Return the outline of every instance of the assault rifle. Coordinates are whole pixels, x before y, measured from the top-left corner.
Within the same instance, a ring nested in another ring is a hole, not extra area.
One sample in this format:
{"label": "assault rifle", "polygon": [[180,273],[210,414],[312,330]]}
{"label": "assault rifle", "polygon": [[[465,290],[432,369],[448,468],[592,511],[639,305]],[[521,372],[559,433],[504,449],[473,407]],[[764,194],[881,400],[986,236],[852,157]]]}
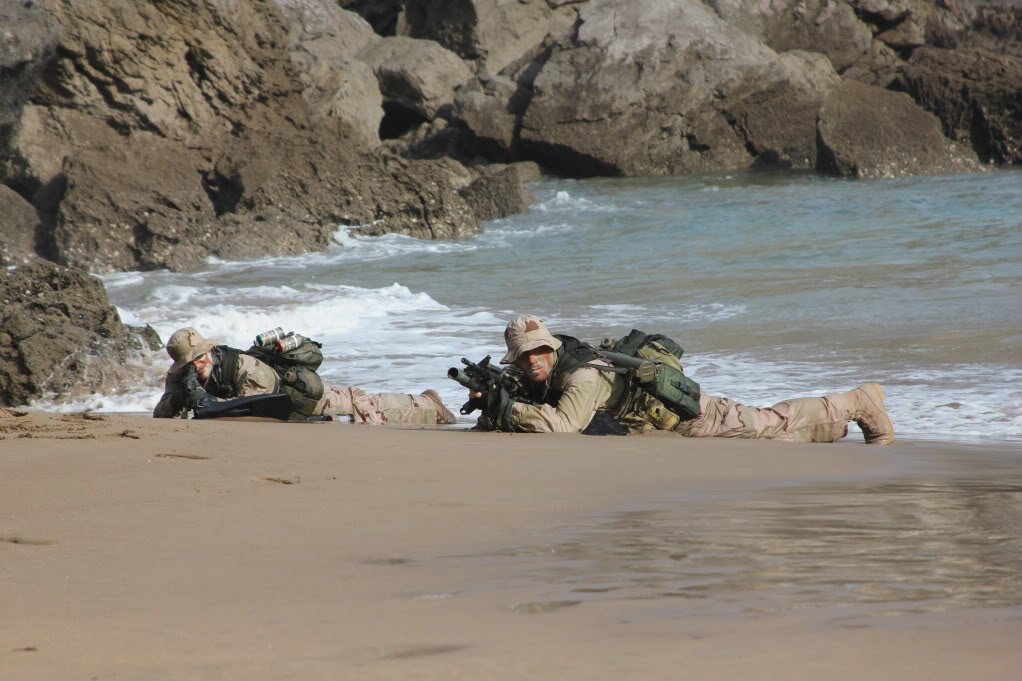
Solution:
{"label": "assault rifle", "polygon": [[529,396],[523,372],[515,367],[498,368],[490,365],[490,354],[477,364],[465,358],[460,359],[466,368],[462,371],[452,366],[448,371],[448,377],[454,380],[471,391],[482,393],[481,397],[469,399],[460,409],[461,415],[467,415],[478,409],[485,412],[487,405],[487,394],[505,388],[515,400],[532,404],[537,402]]}
{"label": "assault rifle", "polygon": [[228,400],[219,400],[211,396],[200,386],[197,371],[193,365],[189,365],[185,372],[183,379],[185,407],[193,410],[193,419],[203,419],[225,417],[254,416],[287,420],[293,408],[290,397],[283,393],[255,395]]}

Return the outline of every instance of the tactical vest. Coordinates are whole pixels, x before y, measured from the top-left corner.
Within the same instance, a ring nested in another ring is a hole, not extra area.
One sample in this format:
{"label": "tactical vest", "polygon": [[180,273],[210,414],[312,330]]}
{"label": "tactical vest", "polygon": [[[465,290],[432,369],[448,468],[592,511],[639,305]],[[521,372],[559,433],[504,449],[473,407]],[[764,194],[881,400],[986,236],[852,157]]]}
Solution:
{"label": "tactical vest", "polygon": [[[228,346],[218,345],[210,349],[213,361],[213,368],[204,388],[206,392],[220,399],[233,399],[239,397],[239,391],[241,387],[239,383],[240,359],[241,351]],[[274,393],[280,390],[279,382],[274,387]]]}
{"label": "tactical vest", "polygon": [[277,374],[280,380],[279,392],[287,393],[290,398],[294,409],[291,418],[300,420],[305,419],[314,414],[315,408],[324,394],[325,387],[323,381],[316,372],[323,360],[320,343],[307,339],[297,348],[281,353],[276,348],[254,345],[244,352],[269,365]]}

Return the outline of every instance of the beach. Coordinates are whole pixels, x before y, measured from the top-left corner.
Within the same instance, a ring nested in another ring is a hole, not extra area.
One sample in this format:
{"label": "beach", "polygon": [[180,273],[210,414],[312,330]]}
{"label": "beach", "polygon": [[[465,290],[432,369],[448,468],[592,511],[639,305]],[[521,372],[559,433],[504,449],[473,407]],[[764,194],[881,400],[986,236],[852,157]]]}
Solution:
{"label": "beach", "polygon": [[281,423],[254,419],[156,420],[140,415],[0,411],[0,581],[4,588],[0,625],[0,678],[595,678],[979,679],[1020,678],[1020,461],[1016,442],[982,444],[913,440],[873,448],[851,438],[832,445],[680,438],[670,434],[618,437],[481,433],[458,428],[369,427],[334,423]]}

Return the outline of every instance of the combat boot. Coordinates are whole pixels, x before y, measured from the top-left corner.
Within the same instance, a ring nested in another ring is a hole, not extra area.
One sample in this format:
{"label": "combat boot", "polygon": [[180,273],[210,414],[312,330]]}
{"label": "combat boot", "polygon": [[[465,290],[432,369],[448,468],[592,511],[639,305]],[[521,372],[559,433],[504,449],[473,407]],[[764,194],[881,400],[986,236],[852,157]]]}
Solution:
{"label": "combat boot", "polygon": [[846,400],[848,411],[848,419],[856,422],[862,430],[866,444],[877,445],[886,445],[894,442],[894,428],[884,405],[884,394],[881,386],[876,383],[868,383],[860,386],[842,395]]}
{"label": "combat boot", "polygon": [[457,423],[457,418],[443,403],[438,393],[433,389],[429,389],[420,394],[430,399],[437,407],[437,424],[453,424]]}

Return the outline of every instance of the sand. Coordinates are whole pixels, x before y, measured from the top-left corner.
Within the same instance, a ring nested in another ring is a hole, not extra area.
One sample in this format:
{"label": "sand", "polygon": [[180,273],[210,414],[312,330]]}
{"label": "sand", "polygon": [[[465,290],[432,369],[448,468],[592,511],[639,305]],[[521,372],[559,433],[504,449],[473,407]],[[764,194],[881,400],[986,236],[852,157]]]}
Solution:
{"label": "sand", "polygon": [[669,435],[610,437],[476,433],[462,429],[279,423],[258,420],[170,421],[134,416],[0,412],[0,678],[125,678],[822,679],[989,679],[1020,678],[1019,457],[1013,446],[900,441],[889,447],[687,439]]}

